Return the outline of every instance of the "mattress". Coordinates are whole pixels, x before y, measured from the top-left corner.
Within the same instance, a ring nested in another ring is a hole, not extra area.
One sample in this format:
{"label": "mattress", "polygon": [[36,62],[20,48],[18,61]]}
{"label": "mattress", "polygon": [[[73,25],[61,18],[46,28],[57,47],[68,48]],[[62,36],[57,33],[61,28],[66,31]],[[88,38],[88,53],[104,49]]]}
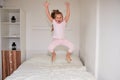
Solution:
{"label": "mattress", "polygon": [[86,71],[86,67],[82,65],[82,63],[78,57],[74,56],[72,56],[72,61],[71,63],[67,63],[66,59],[65,61],[65,56],[61,55],[57,55],[56,60],[53,64],[51,61],[51,56],[45,55],[38,55],[40,56],[35,56],[29,59],[20,65],[20,67],[4,80],[96,80],[94,76],[90,73]]}

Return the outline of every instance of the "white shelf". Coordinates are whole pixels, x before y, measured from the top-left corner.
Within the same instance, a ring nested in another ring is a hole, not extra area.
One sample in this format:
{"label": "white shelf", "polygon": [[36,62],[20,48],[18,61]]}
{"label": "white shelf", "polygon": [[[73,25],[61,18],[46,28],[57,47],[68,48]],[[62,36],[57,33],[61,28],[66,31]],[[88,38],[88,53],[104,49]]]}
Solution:
{"label": "white shelf", "polygon": [[2,38],[6,38],[13,39],[20,39],[20,36],[2,36]]}
{"label": "white shelf", "polygon": [[16,23],[8,22],[1,22],[1,24],[6,25],[6,24],[9,25],[20,25],[20,22],[14,22]]}
{"label": "white shelf", "polygon": [[20,13],[20,9],[16,9],[8,8],[2,8],[0,9],[4,12],[11,13]]}
{"label": "white shelf", "polygon": [[[20,10],[22,9],[10,8],[2,8],[0,11],[0,16],[1,14],[0,19],[0,35],[1,43],[1,47],[0,49],[3,50],[11,50],[11,47],[13,46],[11,46],[13,42],[15,42],[17,46],[17,50],[21,50],[22,55],[21,53],[21,55],[24,57],[21,58],[22,62],[25,60],[25,56],[26,44],[26,25],[25,20],[26,22],[26,17],[24,11]],[[16,22],[14,23],[11,22],[12,16],[15,16],[16,20]]]}

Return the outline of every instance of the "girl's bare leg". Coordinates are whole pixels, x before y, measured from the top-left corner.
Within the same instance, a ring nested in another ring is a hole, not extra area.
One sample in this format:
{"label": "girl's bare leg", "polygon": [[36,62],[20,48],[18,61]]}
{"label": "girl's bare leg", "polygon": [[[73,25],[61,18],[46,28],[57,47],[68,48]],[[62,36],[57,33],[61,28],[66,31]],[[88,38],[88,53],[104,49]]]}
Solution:
{"label": "girl's bare leg", "polygon": [[72,61],[71,57],[71,53],[69,52],[67,52],[66,57],[67,62],[70,63]]}
{"label": "girl's bare leg", "polygon": [[52,56],[52,62],[54,62],[56,58],[56,54],[55,51],[53,51]]}

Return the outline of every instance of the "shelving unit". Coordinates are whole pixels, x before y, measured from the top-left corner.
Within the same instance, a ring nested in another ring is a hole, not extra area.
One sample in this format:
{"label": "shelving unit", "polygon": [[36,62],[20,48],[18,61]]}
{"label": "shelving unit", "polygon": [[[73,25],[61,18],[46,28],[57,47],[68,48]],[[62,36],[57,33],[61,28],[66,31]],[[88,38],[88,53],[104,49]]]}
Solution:
{"label": "shelving unit", "polygon": [[[20,9],[2,9],[1,12],[1,36],[2,40],[1,38],[2,44],[2,50],[11,50],[12,46],[11,46],[13,42],[15,42],[17,46],[17,50],[20,50]],[[15,16],[16,21],[13,23],[11,19],[13,15],[14,16]]]}
{"label": "shelving unit", "polygon": [[[20,9],[11,9],[1,8],[0,11],[0,36],[1,46],[0,44],[1,50],[0,48],[2,55],[2,65],[3,63],[2,70],[3,80],[4,80],[5,77],[9,76],[20,64],[22,62],[25,60],[26,47],[25,43],[26,45],[26,33],[25,16],[24,12]],[[15,42],[16,46],[16,50],[12,50],[12,43]],[[14,21],[16,22],[12,22],[11,19],[14,16],[16,20]],[[13,65],[16,64],[15,66],[17,66],[15,69],[13,66],[11,67],[7,67],[11,65]],[[6,71],[10,69],[12,69],[11,73],[7,72],[9,71]],[[14,63],[10,63],[11,60]],[[19,65],[17,65],[18,63]],[[7,69],[4,69],[5,68]]]}

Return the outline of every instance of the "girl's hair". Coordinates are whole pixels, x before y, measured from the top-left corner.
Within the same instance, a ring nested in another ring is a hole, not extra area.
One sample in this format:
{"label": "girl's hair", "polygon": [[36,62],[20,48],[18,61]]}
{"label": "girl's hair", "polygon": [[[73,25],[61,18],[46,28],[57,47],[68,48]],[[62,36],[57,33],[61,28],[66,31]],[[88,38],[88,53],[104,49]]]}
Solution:
{"label": "girl's hair", "polygon": [[51,14],[51,16],[54,20],[56,16],[56,14],[61,14],[63,16],[61,12],[58,10],[53,10]]}

